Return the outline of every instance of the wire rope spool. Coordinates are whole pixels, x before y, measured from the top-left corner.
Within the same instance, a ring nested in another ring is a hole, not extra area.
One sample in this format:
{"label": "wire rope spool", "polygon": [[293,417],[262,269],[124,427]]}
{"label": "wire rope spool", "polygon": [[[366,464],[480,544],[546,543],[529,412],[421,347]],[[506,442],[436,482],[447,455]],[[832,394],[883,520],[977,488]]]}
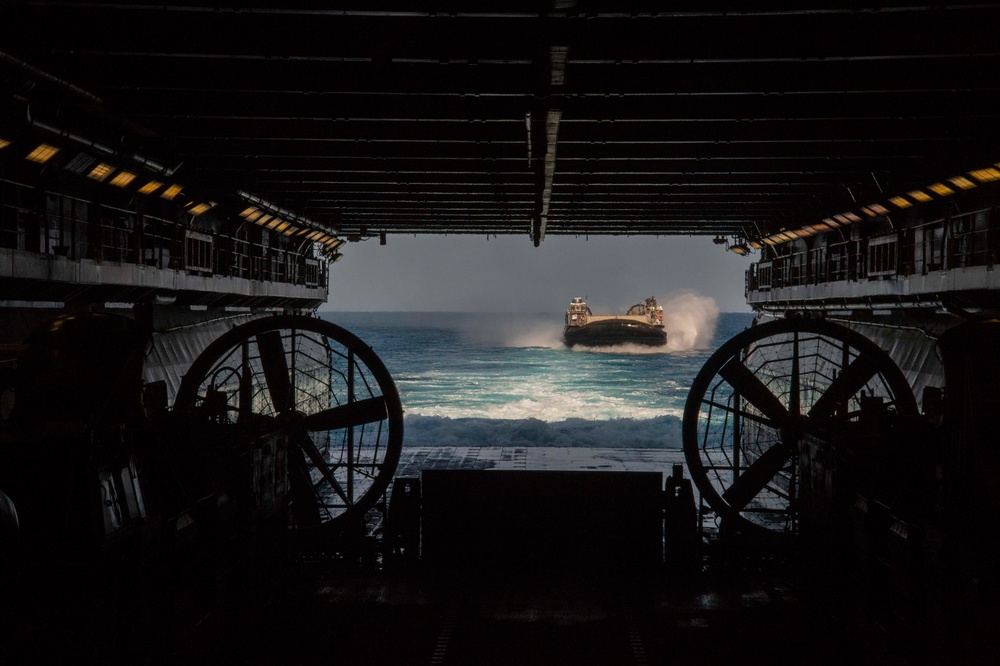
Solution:
{"label": "wire rope spool", "polygon": [[252,437],[280,436],[286,442],[289,489],[288,529],[299,533],[314,532],[321,528],[341,528],[371,510],[389,485],[399,460],[403,433],[403,412],[399,395],[389,372],[374,351],[356,336],[335,324],[316,318],[288,315],[261,318],[236,327],[218,338],[197,358],[181,382],[175,402],[175,411],[200,412],[234,425]]}
{"label": "wire rope spool", "polygon": [[829,440],[840,435],[860,416],[862,403],[875,404],[903,415],[917,415],[916,401],[903,373],[886,352],[856,331],[819,319],[785,319],[753,326],[725,343],[711,356],[695,378],[685,406],[682,435],[688,471],[704,499],[725,524],[745,533],[781,535],[796,532],[801,486],[797,459],[805,437]]}

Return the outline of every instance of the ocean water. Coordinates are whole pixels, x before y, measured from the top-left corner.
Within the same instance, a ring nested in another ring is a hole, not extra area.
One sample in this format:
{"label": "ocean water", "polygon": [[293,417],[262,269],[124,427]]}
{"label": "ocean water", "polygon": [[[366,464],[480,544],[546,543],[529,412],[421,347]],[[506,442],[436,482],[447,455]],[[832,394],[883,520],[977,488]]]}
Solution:
{"label": "ocean water", "polygon": [[327,312],[320,315],[355,334],[372,347],[386,365],[399,390],[404,408],[404,446],[543,446],[681,448],[680,419],[691,382],[709,355],[721,344],[750,325],[753,315],[746,313],[718,313],[713,300],[688,293],[663,304],[669,345],[656,350],[632,345],[596,351],[562,345],[563,312],[533,314],[382,312]]}

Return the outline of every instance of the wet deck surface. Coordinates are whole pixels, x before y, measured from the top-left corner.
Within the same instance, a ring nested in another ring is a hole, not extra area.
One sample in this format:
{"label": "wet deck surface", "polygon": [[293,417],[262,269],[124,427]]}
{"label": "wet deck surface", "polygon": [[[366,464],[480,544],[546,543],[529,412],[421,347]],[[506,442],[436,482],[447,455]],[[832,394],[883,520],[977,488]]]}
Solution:
{"label": "wet deck surface", "polygon": [[419,476],[421,469],[487,469],[557,471],[662,471],[665,477],[670,474],[672,465],[685,461],[683,451],[679,449],[619,448],[519,447],[417,447],[404,449],[395,476]]}
{"label": "wet deck surface", "polygon": [[[427,570],[419,561],[386,565],[317,553],[253,554],[237,551],[156,568],[124,567],[111,563],[60,570],[37,570],[13,582],[15,591],[0,607],[0,664],[40,663],[387,664],[849,664],[998,663],[1000,614],[994,605],[969,603],[917,607],[893,595],[882,579],[852,570],[805,566],[791,554],[760,561],[713,556],[694,574],[662,568],[637,572],[626,561],[610,570],[566,571],[554,566],[543,572],[472,565],[460,572]],[[496,469],[662,471],[665,477],[682,457],[679,451],[497,448],[419,448],[406,452],[399,475],[414,475],[420,469]]]}

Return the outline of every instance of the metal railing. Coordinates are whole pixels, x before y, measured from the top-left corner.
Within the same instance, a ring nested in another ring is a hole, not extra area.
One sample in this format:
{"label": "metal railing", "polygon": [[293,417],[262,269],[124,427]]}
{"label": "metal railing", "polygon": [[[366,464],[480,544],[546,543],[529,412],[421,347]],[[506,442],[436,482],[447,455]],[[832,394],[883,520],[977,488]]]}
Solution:
{"label": "metal railing", "polygon": [[994,267],[1000,257],[1000,209],[987,209],[922,224],[866,238],[854,238],[758,261],[747,270],[745,284],[746,292],[845,281],[892,279],[917,274],[925,275],[931,271],[983,266]]}
{"label": "metal railing", "polygon": [[218,275],[315,287],[326,287],[328,264],[314,253],[311,242],[298,242],[260,228],[239,228],[233,233],[220,232],[129,210],[91,202],[66,195],[45,192],[43,197],[29,188],[7,180],[0,182],[0,247],[77,259],[141,264],[158,268],[183,270],[194,275]]}

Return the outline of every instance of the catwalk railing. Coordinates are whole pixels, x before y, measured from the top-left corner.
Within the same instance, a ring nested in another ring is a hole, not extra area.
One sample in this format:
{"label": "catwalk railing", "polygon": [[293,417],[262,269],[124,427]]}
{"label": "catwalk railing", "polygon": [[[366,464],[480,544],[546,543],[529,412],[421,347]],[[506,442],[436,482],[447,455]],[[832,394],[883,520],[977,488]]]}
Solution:
{"label": "catwalk railing", "polygon": [[784,247],[771,252],[769,257],[751,265],[746,274],[746,293],[750,301],[752,292],[766,292],[776,288],[816,285],[834,282],[894,279],[940,271],[980,266],[993,267],[1000,261],[1000,208],[990,208],[864,236],[837,230],[806,240],[813,246],[802,249],[799,242],[789,251]]}
{"label": "catwalk railing", "polygon": [[158,268],[182,270],[195,275],[215,275],[326,288],[328,263],[315,253],[311,241],[291,238],[251,224],[232,225],[209,216],[197,220],[184,214],[177,220],[58,193],[43,192],[6,180],[0,180],[0,247],[77,259],[140,264]]}

